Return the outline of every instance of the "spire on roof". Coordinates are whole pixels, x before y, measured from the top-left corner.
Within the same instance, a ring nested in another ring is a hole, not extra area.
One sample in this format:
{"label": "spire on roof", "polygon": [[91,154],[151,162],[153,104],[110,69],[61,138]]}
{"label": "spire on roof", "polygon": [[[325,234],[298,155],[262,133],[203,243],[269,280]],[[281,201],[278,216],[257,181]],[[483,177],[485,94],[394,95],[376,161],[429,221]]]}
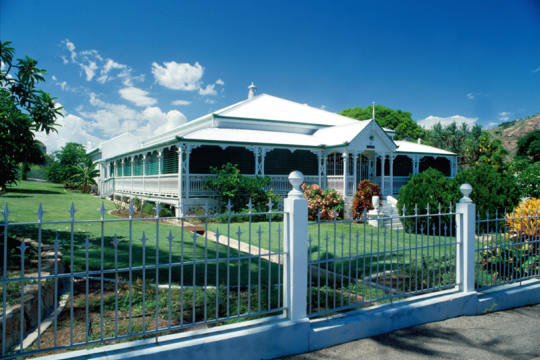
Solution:
{"label": "spire on roof", "polygon": [[375,102],[373,102],[373,107],[372,118],[375,119]]}
{"label": "spire on roof", "polygon": [[253,98],[256,94],[257,87],[253,84],[253,81],[252,84],[247,88],[249,89],[248,98],[249,99]]}

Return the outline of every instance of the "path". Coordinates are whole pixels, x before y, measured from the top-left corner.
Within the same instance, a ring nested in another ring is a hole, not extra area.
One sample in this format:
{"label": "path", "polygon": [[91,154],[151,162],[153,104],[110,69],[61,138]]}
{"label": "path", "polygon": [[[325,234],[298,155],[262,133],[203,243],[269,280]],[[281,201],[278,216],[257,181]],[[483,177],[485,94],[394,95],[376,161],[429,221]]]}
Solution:
{"label": "path", "polygon": [[287,357],[282,360],[354,359],[398,359],[402,360],[413,359],[532,359],[540,356],[540,305],[536,305],[477,316],[466,316],[439,322],[421,325],[365,339],[355,341],[310,353]]}

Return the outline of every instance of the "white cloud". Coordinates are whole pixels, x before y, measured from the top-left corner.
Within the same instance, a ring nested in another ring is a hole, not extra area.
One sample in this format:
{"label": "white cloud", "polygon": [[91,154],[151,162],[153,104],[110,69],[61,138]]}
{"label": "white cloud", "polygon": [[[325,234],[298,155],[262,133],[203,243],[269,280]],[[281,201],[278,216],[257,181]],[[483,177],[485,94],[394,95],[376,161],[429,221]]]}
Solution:
{"label": "white cloud", "polygon": [[326,105],[322,105],[320,108],[324,110],[326,107]]}
{"label": "white cloud", "polygon": [[499,123],[495,122],[490,122],[489,124],[488,122],[487,128],[493,128],[497,126],[498,126]]}
{"label": "white cloud", "polygon": [[448,125],[455,122],[459,124],[465,123],[469,125],[474,125],[479,118],[469,118],[458,115],[454,115],[456,116],[446,117],[447,118],[433,116],[429,116],[422,120],[416,121],[419,125],[426,129],[432,128],[435,124],[440,123],[443,125]]}
{"label": "white cloud", "polygon": [[[117,62],[109,58],[105,59],[101,56],[97,50],[85,50],[77,52],[74,44],[67,39],[61,42],[70,53],[71,55],[71,62],[77,64],[86,75],[86,80],[91,81],[99,70],[99,75],[96,79],[99,83],[103,84],[108,81],[115,79],[120,79],[125,86],[133,86],[133,81],[144,81],[145,77],[144,74],[134,77],[132,68],[126,65]],[[69,61],[65,56],[61,56],[65,64],[69,64]]]}
{"label": "white cloud", "polygon": [[199,94],[204,96],[205,95],[216,95],[217,93],[215,89],[214,90],[215,85],[213,84],[209,85],[207,85],[205,89],[201,88],[199,90]]}
{"label": "white cloud", "polygon": [[52,75],[52,80],[55,81],[57,80],[56,76]]}
{"label": "white cloud", "polygon": [[170,89],[192,91],[200,88],[200,80],[202,77],[205,69],[197,62],[193,66],[188,63],[177,63],[173,61],[171,62],[164,62],[164,68],[155,62],[152,63],[152,73],[159,84]]}
{"label": "white cloud", "polygon": [[190,101],[182,100],[176,100],[171,102],[172,105],[190,105],[191,103]]}
{"label": "white cloud", "polygon": [[147,96],[149,93],[141,89],[134,87],[125,87],[127,88],[120,89],[119,92],[122,98],[132,102],[138,106],[150,106],[156,104],[157,100],[154,98]]}
{"label": "white cloud", "polygon": [[122,104],[115,104],[107,103],[99,99],[95,93],[90,93],[90,104],[98,109],[96,111],[80,113],[82,116],[91,120],[87,126],[91,132],[97,130],[106,131],[109,138],[118,135],[126,131],[131,130],[134,134],[145,138],[151,135],[157,134],[187,122],[186,116],[177,110],[172,110],[166,113],[161,111],[158,107],[148,107],[141,111],[137,111],[129,107]]}
{"label": "white cloud", "polygon": [[[58,131],[57,133],[51,132],[48,135],[43,132],[36,132],[36,139],[40,140],[46,145],[48,154],[49,153],[59,150],[69,142],[77,142],[86,145],[88,140],[95,144],[99,144],[102,140],[95,136],[90,134],[86,131],[87,125],[87,121],[80,117],[71,114],[67,114],[65,110],[61,110],[65,117],[59,117],[56,122],[62,126],[55,127]],[[61,103],[56,103],[56,107],[61,107]]]}
{"label": "white cloud", "polygon": [[224,85],[224,83],[222,79],[219,79],[214,83],[220,85]]}
{"label": "white cloud", "polygon": [[508,121],[510,116],[513,113],[509,112],[500,112],[498,115],[498,119],[501,121]]}
{"label": "white cloud", "polygon": [[208,98],[204,101],[208,104],[213,104],[217,101],[213,100],[212,100]]}
{"label": "white cloud", "polygon": [[474,99],[474,95],[472,93],[468,93],[467,96],[469,99]]}
{"label": "white cloud", "polygon": [[538,68],[532,71],[532,73],[536,73],[536,72],[540,71],[540,67],[538,67]]}

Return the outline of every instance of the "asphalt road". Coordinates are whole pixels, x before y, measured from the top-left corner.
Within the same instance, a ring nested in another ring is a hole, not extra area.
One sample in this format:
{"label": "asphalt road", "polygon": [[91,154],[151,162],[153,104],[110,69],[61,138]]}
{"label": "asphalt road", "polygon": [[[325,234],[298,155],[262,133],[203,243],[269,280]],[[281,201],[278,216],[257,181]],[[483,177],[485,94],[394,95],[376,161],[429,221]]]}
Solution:
{"label": "asphalt road", "polygon": [[477,316],[466,316],[439,322],[416,326],[369,338],[359,340],[309,353],[283,358],[289,360],[342,359],[416,359],[438,358],[445,359],[532,359],[540,356],[540,305],[536,305]]}

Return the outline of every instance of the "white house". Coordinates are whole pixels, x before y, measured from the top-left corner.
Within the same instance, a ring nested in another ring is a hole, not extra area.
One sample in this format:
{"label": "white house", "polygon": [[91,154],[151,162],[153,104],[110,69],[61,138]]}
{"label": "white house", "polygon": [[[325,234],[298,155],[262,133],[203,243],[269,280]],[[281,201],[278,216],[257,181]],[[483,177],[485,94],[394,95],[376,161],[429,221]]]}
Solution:
{"label": "white house", "polygon": [[457,173],[457,155],[434,147],[393,139],[395,131],[380,127],[374,119],[359,121],[323,110],[265,94],[255,95],[256,87],[251,84],[248,99],[204,116],[141,142],[138,138],[128,133],[103,143],[88,153],[100,164],[99,192],[102,197],[115,196],[125,198],[138,197],[143,200],[158,201],[175,207],[177,215],[189,213],[209,200],[215,211],[220,207],[215,200],[209,199],[213,191],[203,188],[204,180],[210,175],[209,166],[220,167],[228,162],[238,165],[241,172],[248,176],[267,175],[272,178],[271,188],[278,194],[286,194],[290,189],[288,174],[295,169],[303,172],[307,184],[318,184],[323,188],[333,188],[343,194],[347,206],[351,202],[356,185],[363,179],[369,179],[379,184],[384,196],[397,194],[400,187],[408,181],[410,174],[416,174],[430,167],[435,167],[451,178]]}

